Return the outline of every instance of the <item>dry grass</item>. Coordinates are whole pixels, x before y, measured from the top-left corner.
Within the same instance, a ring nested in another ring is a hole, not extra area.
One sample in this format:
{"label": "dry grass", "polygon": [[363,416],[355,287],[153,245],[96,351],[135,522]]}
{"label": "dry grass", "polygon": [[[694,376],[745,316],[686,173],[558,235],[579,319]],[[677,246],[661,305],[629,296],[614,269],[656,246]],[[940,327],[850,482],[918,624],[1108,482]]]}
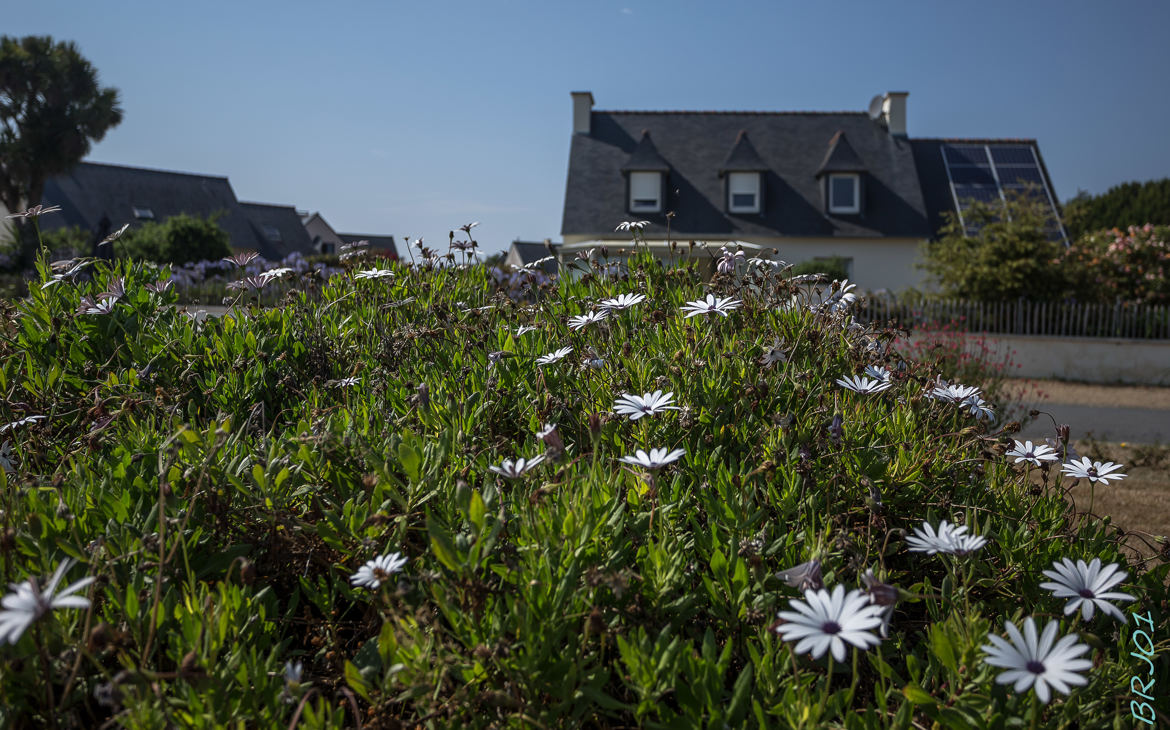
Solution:
{"label": "dry grass", "polygon": [[[1144,557],[1149,557],[1160,551],[1169,558],[1167,545],[1157,540],[1170,538],[1170,473],[1167,469],[1170,464],[1170,446],[1133,446],[1122,443],[1107,443],[1084,440],[1076,443],[1077,453],[1098,460],[1106,460],[1124,464],[1127,478],[1107,485],[1097,484],[1092,511],[1098,515],[1111,517],[1113,524],[1121,528],[1127,535],[1126,544]],[[1090,503],[1090,490],[1086,479],[1081,482],[1069,492],[1078,510],[1087,510]]]}
{"label": "dry grass", "polygon": [[[1009,382],[1006,387],[1014,394],[1018,394],[1026,402],[1037,402],[1121,408],[1140,408],[1170,410],[1170,387],[1086,384],[1049,380],[1020,379]],[[1170,412],[1166,416],[1170,421]]]}

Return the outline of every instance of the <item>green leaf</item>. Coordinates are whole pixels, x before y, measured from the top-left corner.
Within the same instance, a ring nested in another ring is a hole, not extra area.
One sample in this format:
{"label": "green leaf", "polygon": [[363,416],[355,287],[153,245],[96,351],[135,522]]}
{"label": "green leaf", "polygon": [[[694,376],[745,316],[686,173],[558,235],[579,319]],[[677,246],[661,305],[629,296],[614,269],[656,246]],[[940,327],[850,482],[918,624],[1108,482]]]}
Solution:
{"label": "green leaf", "polygon": [[421,455],[414,446],[404,441],[398,446],[398,454],[399,460],[411,483],[417,483],[420,477]]}
{"label": "green leaf", "polygon": [[930,633],[930,643],[932,651],[942,662],[945,667],[952,672],[957,673],[957,665],[952,645],[949,637],[943,625],[938,624],[931,626]]}
{"label": "green leaf", "polygon": [[431,543],[432,550],[439,561],[450,570],[456,570],[460,563],[450,535],[436,523],[428,517],[426,524]]}
{"label": "green leaf", "polygon": [[912,684],[907,684],[902,690],[905,697],[912,703],[916,705],[933,705],[938,702],[932,696],[919,686]]}
{"label": "green leaf", "polygon": [[469,518],[472,524],[476,527],[477,531],[482,531],[486,513],[486,506],[478,490],[476,490],[471,493],[469,508]]}
{"label": "green leaf", "polygon": [[370,702],[369,689],[357,666],[352,661],[346,660],[344,668],[344,673],[346,682],[349,687],[368,702]]}

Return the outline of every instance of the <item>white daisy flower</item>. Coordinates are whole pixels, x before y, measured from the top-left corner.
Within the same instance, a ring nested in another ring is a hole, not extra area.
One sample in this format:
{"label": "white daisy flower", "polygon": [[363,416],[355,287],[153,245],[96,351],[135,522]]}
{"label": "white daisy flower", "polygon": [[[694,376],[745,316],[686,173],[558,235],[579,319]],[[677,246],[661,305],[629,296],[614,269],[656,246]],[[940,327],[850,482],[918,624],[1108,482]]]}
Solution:
{"label": "white daisy flower", "polygon": [[869,365],[864,369],[864,374],[880,382],[889,382],[891,377],[890,371],[885,367],[878,365]]}
{"label": "white daisy flower", "polygon": [[557,351],[540,356],[536,360],[536,364],[541,365],[545,365],[554,363],[560,360],[572,352],[572,347],[564,347],[556,350]]}
{"label": "white daisy flower", "polygon": [[854,590],[846,594],[843,586],[837,585],[831,593],[824,589],[806,591],[804,600],[792,599],[789,604],[793,611],[781,611],[779,616],[784,622],[775,629],[786,642],[798,641],[793,650],[798,653],[811,652],[815,660],[830,651],[837,662],[845,662],[847,643],[864,650],[877,645],[881,640],[870,631],[880,626],[881,622],[878,609],[862,591]]}
{"label": "white daisy flower", "polygon": [[898,589],[877,579],[871,569],[867,569],[866,573],[861,576],[871,604],[879,608],[878,614],[881,620],[879,633],[882,639],[888,638],[888,628],[899,596]]}
{"label": "white daisy flower", "polygon": [[1064,609],[1065,615],[1073,614],[1080,607],[1084,621],[1091,620],[1096,607],[1123,623],[1127,623],[1127,617],[1108,601],[1115,600],[1132,601],[1136,599],[1132,595],[1109,591],[1127,577],[1127,573],[1120,570],[1119,564],[1115,563],[1102,567],[1100,558],[1095,558],[1088,565],[1081,559],[1074,564],[1068,557],[1053,565],[1053,569],[1041,572],[1054,581],[1040,584],[1041,588],[1052,591],[1056,598],[1070,598]]}
{"label": "white daisy flower", "polygon": [[728,317],[730,311],[738,308],[742,305],[742,301],[729,298],[718,298],[708,293],[705,299],[686,302],[685,306],[681,308],[683,312],[687,312],[685,318],[703,314],[717,314],[724,317]]}
{"label": "white daisy flower", "polygon": [[88,315],[106,315],[110,314],[115,310],[117,303],[117,298],[104,298],[97,302],[87,296],[83,296],[79,302],[78,313]]}
{"label": "white daisy flower", "polygon": [[949,384],[945,381],[940,379],[937,385],[927,393],[927,397],[934,399],[952,403],[958,403],[969,398],[980,395],[981,391],[977,387],[958,384]]}
{"label": "white daisy flower", "polygon": [[295,687],[301,683],[303,675],[303,662],[299,660],[295,662],[290,661],[286,662],[283,673],[286,684],[291,685]]}
{"label": "white daisy flower", "polygon": [[327,385],[340,388],[355,386],[360,383],[360,379],[357,377],[348,377],[340,379],[327,381]]}
{"label": "white daisy flower", "polygon": [[11,446],[9,441],[4,441],[0,446],[0,469],[9,473],[14,473],[15,470],[13,466],[12,457]]}
{"label": "white daisy flower", "polygon": [[668,409],[678,410],[679,408],[673,405],[673,392],[668,392],[664,394],[660,389],[652,393],[645,393],[641,396],[630,394],[624,394],[615,401],[614,412],[623,415],[627,415],[633,420],[637,420],[644,416],[657,414]]}
{"label": "white daisy flower", "polygon": [[357,271],[354,275],[354,279],[369,279],[367,280],[394,277],[394,272],[390,269],[386,269],[372,268],[372,269]]}
{"label": "white daisy flower", "polygon": [[0,602],[4,610],[0,610],[0,642],[16,643],[24,632],[33,622],[57,608],[89,608],[90,602],[86,597],[71,595],[91,584],[95,580],[95,576],[89,576],[67,587],[55,595],[57,587],[66,572],[76,561],[71,558],[60,563],[43,590],[31,578],[21,583],[9,585],[14,592],[5,596]]}
{"label": "white daisy flower", "polygon": [[777,573],[776,577],[791,587],[804,591],[813,590],[819,590],[823,588],[822,564],[819,559],[814,559]]}
{"label": "white daisy flower", "polygon": [[1022,692],[1033,686],[1040,703],[1047,704],[1051,696],[1050,686],[1067,695],[1072,691],[1070,685],[1084,685],[1088,681],[1077,673],[1092,668],[1091,660],[1075,658],[1090,650],[1087,645],[1079,644],[1075,635],[1064,636],[1057,642],[1058,621],[1050,621],[1039,636],[1033,617],[1025,619],[1023,635],[1011,621],[1006,626],[1011,643],[996,635],[988,635],[991,644],[981,647],[988,656],[985,660],[988,665],[1009,669],[995,677],[998,684],[1014,684],[1013,691]]}
{"label": "white daisy flower", "polygon": [[512,479],[519,478],[539,464],[545,459],[545,455],[541,454],[527,460],[522,458],[514,461],[510,459],[505,459],[500,466],[493,465],[489,466],[489,470],[506,478]]}
{"label": "white daisy flower", "polygon": [[293,273],[293,269],[288,267],[279,267],[261,273],[260,278],[270,281],[280,278],[288,274]]}
{"label": "white daisy flower", "polygon": [[842,379],[837,379],[835,382],[845,388],[852,391],[863,394],[870,394],[880,392],[892,387],[892,383],[885,381],[881,381],[861,376],[848,376]]}
{"label": "white daisy flower", "polygon": [[1091,462],[1088,457],[1083,457],[1078,461],[1072,461],[1062,465],[1062,471],[1067,473],[1076,478],[1084,478],[1095,484],[1099,481],[1104,484],[1108,484],[1110,480],[1119,480],[1127,476],[1126,474],[1114,473],[1124,466],[1123,464],[1115,464],[1111,462]]}
{"label": "white daisy flower", "polygon": [[916,528],[913,535],[906,538],[910,551],[917,552],[925,552],[930,555],[941,553],[964,555],[979,549],[987,543],[986,538],[966,534],[968,526],[953,526],[947,520],[943,520],[936,529],[925,521],[920,528]]}
{"label": "white daisy flower", "polygon": [[591,311],[583,315],[570,317],[568,320],[568,325],[571,330],[580,330],[588,325],[602,321],[608,316],[609,311],[604,309],[596,312]]}
{"label": "white daisy flower", "polygon": [[355,586],[363,586],[372,589],[376,589],[385,581],[389,580],[390,576],[401,571],[407,562],[407,558],[398,552],[394,552],[366,562],[356,573],[351,576],[351,584]]}
{"label": "white daisy flower", "polygon": [[620,310],[632,307],[642,302],[646,298],[644,294],[622,294],[616,297],[604,300],[598,305],[604,310]]}
{"label": "white daisy flower", "polygon": [[34,415],[12,422],[0,426],[0,433],[3,433],[11,429],[26,425],[30,425],[45,419],[48,417],[41,415]]}
{"label": "white daisy flower", "polygon": [[635,454],[622,457],[618,460],[627,464],[653,470],[658,469],[677,460],[685,454],[685,449],[676,449],[668,453],[666,448],[652,448],[649,453],[640,449],[636,450]]}
{"label": "white daisy flower", "polygon": [[991,405],[978,395],[974,395],[962,400],[959,404],[960,408],[978,420],[991,421],[994,417],[994,411]]}
{"label": "white daisy flower", "polygon": [[766,367],[770,367],[777,363],[785,363],[788,359],[788,354],[784,347],[784,343],[778,338],[774,338],[772,345],[765,349],[759,361],[760,364]]}
{"label": "white daisy flower", "polygon": [[1057,461],[1058,458],[1053,449],[1046,445],[1034,445],[1030,440],[1022,443],[1018,440],[1014,440],[1014,447],[1005,453],[1007,457],[1017,457],[1014,463],[1019,463],[1025,461],[1029,462],[1037,466],[1041,466],[1041,461]]}
{"label": "white daisy flower", "polygon": [[643,230],[646,226],[650,224],[650,221],[626,221],[619,223],[617,227],[615,227],[615,231],[634,231],[639,232]]}
{"label": "white daisy flower", "polygon": [[529,332],[536,331],[538,328],[534,326],[526,325],[520,325],[514,332],[514,337],[519,337]]}

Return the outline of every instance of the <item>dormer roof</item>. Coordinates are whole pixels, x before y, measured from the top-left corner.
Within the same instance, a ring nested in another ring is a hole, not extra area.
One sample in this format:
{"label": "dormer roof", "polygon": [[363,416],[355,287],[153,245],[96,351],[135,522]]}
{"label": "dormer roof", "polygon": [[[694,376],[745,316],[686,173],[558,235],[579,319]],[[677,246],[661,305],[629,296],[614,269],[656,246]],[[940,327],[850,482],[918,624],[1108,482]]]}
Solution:
{"label": "dormer roof", "polygon": [[730,151],[719,169],[719,174],[723,175],[728,172],[761,172],[769,170],[768,166],[763,160],[748,137],[746,130],[740,130]]}
{"label": "dormer roof", "polygon": [[843,131],[838,130],[830,140],[827,152],[816,174],[818,178],[828,173],[835,172],[865,172],[867,168],[849,142]]}
{"label": "dormer roof", "polygon": [[647,129],[643,129],[640,140],[630,156],[621,168],[621,172],[638,171],[651,171],[668,172],[670,168],[669,164],[662,158],[653,142]]}

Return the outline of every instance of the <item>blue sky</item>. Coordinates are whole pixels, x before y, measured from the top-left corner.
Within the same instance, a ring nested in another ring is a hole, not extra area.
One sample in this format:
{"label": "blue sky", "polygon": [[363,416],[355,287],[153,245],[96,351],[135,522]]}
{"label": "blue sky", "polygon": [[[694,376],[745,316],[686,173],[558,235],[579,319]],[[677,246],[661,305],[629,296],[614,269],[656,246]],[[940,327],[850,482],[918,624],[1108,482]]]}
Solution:
{"label": "blue sky", "polygon": [[91,160],[229,176],[238,198],[318,210],[340,231],[419,237],[443,245],[450,229],[477,219],[479,239],[490,251],[504,248],[513,238],[558,240],[571,129],[571,90],[591,90],[598,109],[864,110],[873,95],[889,90],[907,90],[910,136],[1036,137],[1062,201],[1083,189],[1096,194],[1122,182],[1170,177],[1170,87],[1165,78],[1170,69],[1170,4],[1163,2],[758,2],[528,1],[406,2],[388,1],[86,2],[0,0],[5,35],[45,34],[75,42],[98,69],[103,84],[119,87],[126,118],[90,153]]}

